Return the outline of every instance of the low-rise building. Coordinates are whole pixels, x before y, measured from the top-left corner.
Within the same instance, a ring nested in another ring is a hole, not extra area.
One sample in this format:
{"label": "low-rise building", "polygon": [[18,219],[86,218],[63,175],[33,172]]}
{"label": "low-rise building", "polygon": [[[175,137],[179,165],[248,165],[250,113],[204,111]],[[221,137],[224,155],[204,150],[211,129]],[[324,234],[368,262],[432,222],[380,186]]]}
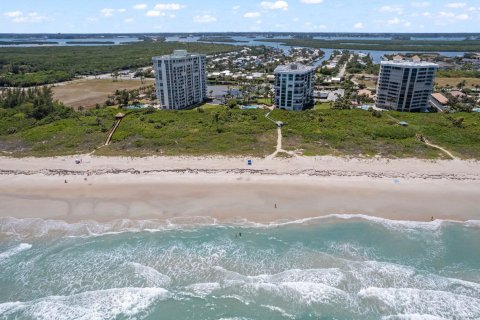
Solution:
{"label": "low-rise building", "polygon": [[460,91],[454,90],[455,91],[451,91],[450,94],[455,98],[456,98],[460,100],[464,99],[466,96],[466,94]]}
{"label": "low-rise building", "polygon": [[448,106],[449,101],[447,97],[440,93],[432,93],[429,101],[429,105],[433,108],[437,109],[438,111],[443,112]]}

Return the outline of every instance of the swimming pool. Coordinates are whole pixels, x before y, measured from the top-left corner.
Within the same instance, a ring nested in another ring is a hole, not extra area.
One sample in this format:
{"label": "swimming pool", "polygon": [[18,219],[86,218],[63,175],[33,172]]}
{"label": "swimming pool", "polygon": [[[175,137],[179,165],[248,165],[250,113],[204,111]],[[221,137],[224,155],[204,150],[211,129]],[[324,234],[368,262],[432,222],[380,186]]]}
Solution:
{"label": "swimming pool", "polygon": [[244,109],[257,109],[260,107],[258,106],[252,105],[250,106],[242,106],[239,108]]}
{"label": "swimming pool", "polygon": [[145,104],[138,104],[136,105],[130,105],[125,107],[126,109],[133,110],[144,109],[149,107],[149,105]]}

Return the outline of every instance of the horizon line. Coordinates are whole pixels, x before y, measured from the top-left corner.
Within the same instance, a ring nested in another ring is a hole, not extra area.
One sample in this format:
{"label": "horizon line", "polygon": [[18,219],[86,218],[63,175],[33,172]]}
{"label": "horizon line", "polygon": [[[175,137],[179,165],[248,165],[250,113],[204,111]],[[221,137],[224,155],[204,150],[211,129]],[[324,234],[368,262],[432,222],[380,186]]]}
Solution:
{"label": "horizon line", "polygon": [[32,34],[45,35],[56,35],[60,34],[71,35],[96,34],[101,35],[110,34],[114,35],[121,34],[207,34],[205,33],[220,34],[239,33],[246,34],[288,34],[286,33],[295,34],[403,34],[407,35],[424,34],[446,34],[448,35],[463,34],[480,35],[480,31],[476,32],[379,32],[371,31],[367,32],[349,31],[336,31],[320,32],[298,31],[225,31],[215,31],[193,32],[154,32],[148,31],[150,32],[91,32],[75,33],[53,32],[15,32],[11,33],[5,32],[0,32],[0,35],[28,35]]}

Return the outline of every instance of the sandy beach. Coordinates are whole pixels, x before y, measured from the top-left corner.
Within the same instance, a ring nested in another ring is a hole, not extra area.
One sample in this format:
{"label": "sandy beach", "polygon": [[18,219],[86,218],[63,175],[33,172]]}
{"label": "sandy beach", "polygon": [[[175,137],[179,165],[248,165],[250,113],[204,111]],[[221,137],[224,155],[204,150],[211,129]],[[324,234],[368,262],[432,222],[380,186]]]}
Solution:
{"label": "sandy beach", "polygon": [[480,162],[454,160],[428,161],[413,159],[390,160],[384,159],[351,159],[331,157],[300,157],[284,159],[253,159],[253,166],[247,165],[247,158],[208,157],[203,158],[185,157],[116,158],[80,155],[72,157],[38,158],[17,158],[0,157],[0,217],[59,219],[71,222],[86,220],[103,222],[118,219],[167,219],[177,217],[209,216],[224,221],[243,219],[260,222],[266,222],[284,219],[297,219],[334,214],[361,214],[399,220],[430,221],[432,215],[435,219],[468,220],[480,220]]}

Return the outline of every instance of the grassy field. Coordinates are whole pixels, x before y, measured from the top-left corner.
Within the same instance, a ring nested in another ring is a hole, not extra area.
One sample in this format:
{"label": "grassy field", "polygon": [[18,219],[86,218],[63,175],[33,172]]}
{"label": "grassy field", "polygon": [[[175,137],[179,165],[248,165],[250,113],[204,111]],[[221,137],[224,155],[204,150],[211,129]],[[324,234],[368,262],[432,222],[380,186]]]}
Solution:
{"label": "grassy field", "polygon": [[319,103],[315,104],[314,108],[312,109],[317,110],[326,110],[331,108],[331,106],[330,102],[322,102],[324,103]]}
{"label": "grassy field", "polygon": [[273,99],[267,98],[259,98],[258,100],[257,98],[257,103],[266,105],[270,106],[274,103]]}
{"label": "grassy field", "polygon": [[[270,117],[285,122],[283,147],[289,150],[299,150],[303,155],[376,156],[393,157],[443,158],[443,154],[437,150],[426,146],[416,139],[416,134],[422,134],[433,143],[444,147],[460,157],[480,159],[480,114],[413,114],[390,112],[395,118],[409,122],[410,127],[401,127],[384,114],[381,118],[373,117],[370,112],[355,110],[338,110],[325,109],[300,112],[275,110]],[[201,111],[197,109],[185,111],[156,111],[142,110],[128,111],[113,139],[112,145],[100,149],[95,153],[101,155],[127,155],[136,156],[159,155],[239,155],[264,156],[273,153],[276,143],[276,126],[264,118],[265,110],[230,110],[224,107],[205,106]],[[72,118],[60,120],[36,121],[14,110],[0,110],[0,149],[3,153],[18,156],[50,156],[90,152],[102,144],[118,110],[108,108],[77,113]],[[454,121],[459,118],[465,118],[462,126],[456,126]],[[11,127],[17,128],[15,133],[7,134]]]}
{"label": "grassy field", "polygon": [[95,79],[93,80],[79,80],[70,82],[53,87],[54,98],[62,102],[66,105],[75,108],[82,106],[87,108],[94,107],[97,103],[102,105],[107,100],[108,96],[112,94],[117,90],[133,90],[154,83],[154,79],[146,79],[143,85],[139,79],[113,81],[105,79]]}
{"label": "grassy field", "polygon": [[480,86],[480,78],[436,78],[435,81],[440,86],[445,86],[449,85],[456,88],[458,84],[462,82],[462,81],[466,81],[466,83],[465,87],[468,88],[475,88],[475,86]]}

